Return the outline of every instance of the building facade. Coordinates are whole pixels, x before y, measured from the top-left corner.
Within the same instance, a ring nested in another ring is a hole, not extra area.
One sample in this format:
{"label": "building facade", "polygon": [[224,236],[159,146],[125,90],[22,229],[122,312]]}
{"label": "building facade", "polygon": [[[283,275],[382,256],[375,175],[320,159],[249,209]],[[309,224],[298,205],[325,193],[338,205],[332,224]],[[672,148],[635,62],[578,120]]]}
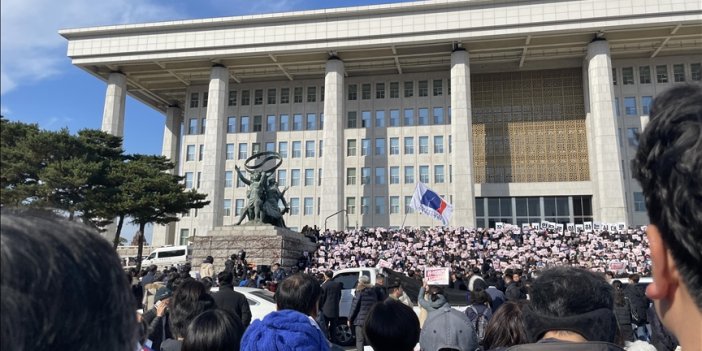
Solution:
{"label": "building facade", "polygon": [[416,183],[422,181],[455,206],[451,225],[480,227],[502,222],[519,224],[546,221],[569,223],[588,221],[636,225],[647,223],[641,190],[631,176],[628,165],[637,147],[636,135],[644,126],[652,96],[676,83],[700,81],[702,57],[702,3],[694,0],[670,0],[635,2],[629,0],[509,1],[494,2],[443,0],[274,14],[63,30],[73,63],[107,82],[103,130],[123,135],[125,96],[129,94],[165,114],[163,154],[175,161],[186,186],[208,194],[211,205],[183,216],[179,222],[154,229],[154,244],[180,244],[217,226],[235,224],[246,202],[246,191],[234,168],[259,151],[277,151],[284,159],[274,176],[281,187],[288,187],[286,197],[290,211],[284,218],[290,228],[317,225],[322,228],[429,226],[439,223],[408,208]]}

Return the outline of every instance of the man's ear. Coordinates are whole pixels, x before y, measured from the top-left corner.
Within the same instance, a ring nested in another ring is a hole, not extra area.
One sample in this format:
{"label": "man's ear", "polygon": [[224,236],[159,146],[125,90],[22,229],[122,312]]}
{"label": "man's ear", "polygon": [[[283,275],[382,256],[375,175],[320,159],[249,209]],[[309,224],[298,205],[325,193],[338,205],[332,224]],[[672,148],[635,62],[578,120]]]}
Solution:
{"label": "man's ear", "polygon": [[653,283],[649,284],[646,290],[646,295],[650,298],[656,300],[664,300],[671,297],[679,283],[679,277],[674,260],[668,248],[663,240],[659,228],[655,225],[649,224],[646,231],[651,252],[653,279]]}

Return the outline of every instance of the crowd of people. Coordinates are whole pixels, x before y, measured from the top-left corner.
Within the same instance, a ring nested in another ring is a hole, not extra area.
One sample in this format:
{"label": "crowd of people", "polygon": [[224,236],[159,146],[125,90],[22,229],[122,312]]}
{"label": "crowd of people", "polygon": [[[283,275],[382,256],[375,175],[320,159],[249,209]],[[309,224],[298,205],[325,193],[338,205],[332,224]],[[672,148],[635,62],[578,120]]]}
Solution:
{"label": "crowd of people", "polygon": [[[129,273],[127,280],[116,251],[92,229],[58,216],[2,209],[0,228],[1,310],[0,345],[2,350],[102,350],[225,351],[339,350],[329,339],[329,331],[338,321],[339,284],[330,279],[329,269],[341,268],[346,259],[357,266],[384,266],[402,271],[402,278],[378,279],[373,286],[367,276],[359,276],[348,322],[355,329],[358,350],[368,344],[374,351],[575,350],[649,350],[654,346],[639,341],[626,344],[625,339],[650,339],[660,349],[701,350],[702,338],[702,171],[702,86],[680,84],[655,98],[649,123],[642,134],[631,172],[641,184],[651,224],[646,229],[646,238],[632,239],[641,233],[590,233],[510,232],[489,230],[365,231],[358,234],[325,233],[320,254],[301,261],[309,271],[324,272],[321,282],[317,274],[274,272],[282,275],[275,289],[276,311],[254,320],[245,297],[233,290],[236,268],[214,273],[211,258],[205,260],[202,271],[212,275],[193,278],[187,268],[161,272],[151,266],[143,275]],[[465,313],[452,307],[447,291],[424,281],[417,297],[420,311],[418,316],[406,298],[403,280],[429,265],[440,265],[468,272],[462,280],[454,273],[453,287],[466,286],[468,299]],[[654,280],[642,291],[636,274],[629,274],[627,282],[608,282],[603,273],[615,258],[625,272],[650,272]],[[145,306],[141,305],[156,281],[161,283]],[[503,288],[492,272],[501,272]],[[217,292],[209,291],[213,284],[220,284]],[[246,285],[257,276],[247,274]]]}

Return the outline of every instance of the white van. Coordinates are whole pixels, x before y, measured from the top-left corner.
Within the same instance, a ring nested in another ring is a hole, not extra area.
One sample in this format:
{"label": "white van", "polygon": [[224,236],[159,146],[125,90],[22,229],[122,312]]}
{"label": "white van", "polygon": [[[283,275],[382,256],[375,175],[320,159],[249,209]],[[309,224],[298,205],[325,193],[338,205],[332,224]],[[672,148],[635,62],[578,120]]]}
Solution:
{"label": "white van", "polygon": [[150,265],[155,265],[161,268],[165,266],[184,264],[191,261],[192,255],[192,249],[188,246],[168,246],[155,249],[150,254],[142,263],[142,266],[146,267]]}

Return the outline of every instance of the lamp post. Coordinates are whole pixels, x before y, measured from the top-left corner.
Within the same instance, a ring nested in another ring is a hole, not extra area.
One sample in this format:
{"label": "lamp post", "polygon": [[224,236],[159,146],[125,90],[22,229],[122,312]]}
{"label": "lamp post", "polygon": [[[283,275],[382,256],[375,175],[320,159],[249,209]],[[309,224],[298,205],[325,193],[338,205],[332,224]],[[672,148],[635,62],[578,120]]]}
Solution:
{"label": "lamp post", "polygon": [[327,229],[327,223],[328,219],[340,213],[348,211],[346,209],[342,209],[342,210],[336,212],[330,215],[325,218],[324,227],[325,232]]}

